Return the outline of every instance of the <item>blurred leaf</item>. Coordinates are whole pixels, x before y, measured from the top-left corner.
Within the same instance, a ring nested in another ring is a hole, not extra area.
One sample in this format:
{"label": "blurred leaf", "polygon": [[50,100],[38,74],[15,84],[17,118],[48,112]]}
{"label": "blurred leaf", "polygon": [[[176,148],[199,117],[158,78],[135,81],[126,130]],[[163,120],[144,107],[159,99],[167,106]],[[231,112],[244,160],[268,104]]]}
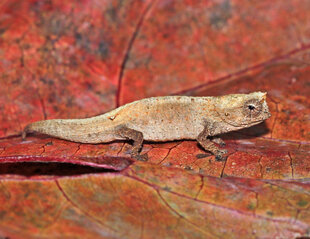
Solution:
{"label": "blurred leaf", "polygon": [[[4,238],[252,238],[294,238],[310,236],[310,156],[310,114],[309,19],[310,2],[304,0],[282,1],[236,1],[223,0],[215,1],[141,1],[67,1],[5,0],[0,3],[0,138],[0,235]],[[149,162],[138,162],[130,158],[130,146],[127,141],[93,145],[75,143],[44,136],[32,136],[23,142],[19,136],[23,127],[33,121],[54,118],[81,118],[103,113],[125,103],[150,96],[175,94],[209,96],[266,90],[272,117],[262,124],[223,136],[230,154],[226,162],[220,162],[203,150],[193,141],[185,141],[145,144],[143,150],[149,157]]]}

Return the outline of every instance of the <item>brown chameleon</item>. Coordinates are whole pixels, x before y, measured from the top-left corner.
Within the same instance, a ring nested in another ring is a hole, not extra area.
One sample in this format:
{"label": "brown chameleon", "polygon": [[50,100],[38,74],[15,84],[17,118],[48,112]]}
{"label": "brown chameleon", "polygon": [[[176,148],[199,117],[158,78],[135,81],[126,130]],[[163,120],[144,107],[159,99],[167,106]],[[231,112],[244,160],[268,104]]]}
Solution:
{"label": "brown chameleon", "polygon": [[23,132],[23,138],[25,138],[27,133],[40,133],[75,142],[96,144],[118,140],[133,140],[132,156],[141,160],[146,160],[146,155],[139,155],[144,140],[156,142],[189,139],[197,140],[200,145],[206,150],[214,154],[218,160],[223,159],[227,151],[217,147],[214,143],[226,145],[221,139],[213,136],[249,127],[258,124],[271,116],[266,101],[266,93],[258,92],[254,92],[249,94],[233,94],[215,97],[168,96],[148,98],[136,101],[122,106],[104,114],[90,118],[80,119],[57,119],[45,120],[32,123],[26,126]]}

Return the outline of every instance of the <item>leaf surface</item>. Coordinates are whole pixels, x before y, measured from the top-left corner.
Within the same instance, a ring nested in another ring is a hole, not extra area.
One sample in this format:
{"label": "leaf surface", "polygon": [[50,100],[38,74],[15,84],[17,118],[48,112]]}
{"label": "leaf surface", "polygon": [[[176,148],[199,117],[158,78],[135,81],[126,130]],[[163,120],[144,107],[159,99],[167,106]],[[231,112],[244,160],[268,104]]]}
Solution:
{"label": "leaf surface", "polygon": [[[310,107],[309,26],[308,22],[310,5],[307,0],[275,1],[271,6],[269,1],[141,1],[29,1],[7,0],[0,3],[0,145],[0,236],[12,238],[298,238],[310,236],[310,162]],[[148,154],[149,162],[138,162],[129,157],[131,146],[126,142],[91,145],[71,142],[34,134],[22,142],[20,135],[22,128],[32,121],[55,118],[81,118],[100,114],[131,101],[151,96],[177,94],[200,96],[211,96],[233,93],[247,93],[254,91],[268,91],[268,103],[272,117],[262,124],[223,136],[228,150],[227,161],[216,161],[214,157],[200,148],[195,141],[180,141],[150,144],[146,142],[142,153]]]}

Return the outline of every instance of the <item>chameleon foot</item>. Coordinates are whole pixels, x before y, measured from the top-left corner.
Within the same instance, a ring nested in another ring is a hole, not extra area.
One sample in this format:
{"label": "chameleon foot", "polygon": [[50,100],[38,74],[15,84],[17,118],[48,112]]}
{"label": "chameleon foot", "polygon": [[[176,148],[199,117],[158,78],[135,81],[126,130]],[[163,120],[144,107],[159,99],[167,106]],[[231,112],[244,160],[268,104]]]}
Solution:
{"label": "chameleon foot", "polygon": [[148,155],[146,154],[140,155],[142,154],[135,154],[131,156],[137,160],[146,162],[147,160],[148,162]]}
{"label": "chameleon foot", "polygon": [[221,146],[222,147],[226,145],[226,144],[221,138],[217,137],[213,138],[212,137],[211,141]]}
{"label": "chameleon foot", "polygon": [[134,141],[133,146],[131,150],[131,157],[136,159],[140,161],[146,161],[148,160],[148,156],[145,154],[142,155],[138,153],[141,151],[143,140],[143,136],[142,132],[123,126],[124,127],[120,127],[117,132],[118,135],[125,138],[126,139],[130,139]]}
{"label": "chameleon foot", "polygon": [[217,150],[215,153],[215,160],[218,161],[225,161],[227,158],[227,156],[224,156],[228,151],[224,149],[222,150]]}

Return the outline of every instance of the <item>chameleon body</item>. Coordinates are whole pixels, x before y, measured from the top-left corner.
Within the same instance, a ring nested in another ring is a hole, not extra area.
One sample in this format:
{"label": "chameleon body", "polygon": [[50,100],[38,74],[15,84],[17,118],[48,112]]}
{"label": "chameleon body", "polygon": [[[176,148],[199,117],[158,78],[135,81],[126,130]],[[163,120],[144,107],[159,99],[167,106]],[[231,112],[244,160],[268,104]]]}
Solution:
{"label": "chameleon body", "polygon": [[[222,159],[227,150],[221,150],[213,143],[210,137],[228,132],[246,128],[259,123],[270,117],[270,113],[266,101],[266,93],[258,92],[247,94],[236,94],[214,97],[169,96],[148,98],[136,101],[122,106],[107,113],[94,117],[82,119],[54,119],[35,122],[26,126],[23,133],[23,138],[29,133],[40,133],[75,142],[96,144],[118,140],[126,140],[130,139],[134,141],[132,152],[132,156],[143,159],[139,154],[143,140],[158,142],[187,139],[192,139],[197,140],[204,149],[212,152],[218,159]],[[216,137],[213,141],[223,144],[222,140]]]}

